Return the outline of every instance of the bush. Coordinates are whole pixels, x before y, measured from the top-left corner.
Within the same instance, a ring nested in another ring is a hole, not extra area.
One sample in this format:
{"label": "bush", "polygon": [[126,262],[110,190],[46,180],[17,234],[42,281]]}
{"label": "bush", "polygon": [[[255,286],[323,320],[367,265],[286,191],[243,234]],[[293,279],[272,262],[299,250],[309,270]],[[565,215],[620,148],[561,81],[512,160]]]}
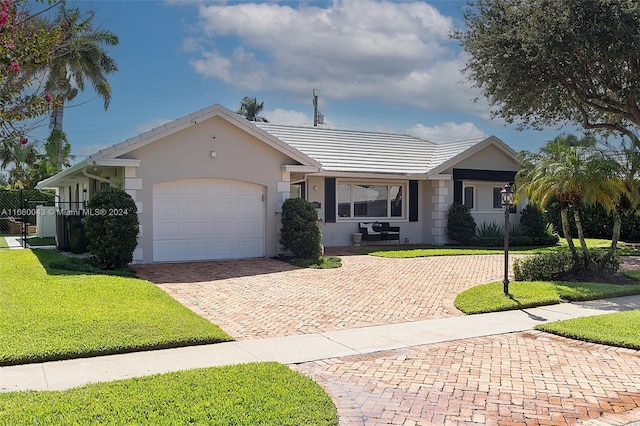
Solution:
{"label": "bush", "polygon": [[137,238],[139,230],[139,222],[135,202],[124,190],[111,187],[96,193],[89,201],[87,207],[90,213],[85,219],[85,229],[86,235],[89,240],[89,250],[92,254],[92,260],[100,267],[104,269],[116,269],[125,267],[133,260],[133,252],[137,245]]}
{"label": "bush", "polygon": [[547,223],[542,212],[539,209],[532,205],[527,205],[521,212],[520,221],[520,225],[523,235],[531,237],[544,237],[547,233]]}
{"label": "bush", "polygon": [[471,214],[469,207],[456,202],[455,202],[449,207],[447,221],[447,234],[448,238],[462,244],[468,244],[474,240],[476,233],[476,223]]}
{"label": "bush", "polygon": [[322,252],[320,228],[317,223],[318,219],[318,214],[313,204],[303,199],[297,198],[290,198],[283,202],[281,223],[282,225],[280,243],[285,250],[289,250],[293,253],[295,257],[302,259],[318,259]]}
{"label": "bush", "polygon": [[[533,236],[525,235],[522,226],[515,224],[511,224],[509,228],[509,246],[513,247],[520,246],[548,246],[557,244],[558,240],[558,236],[554,234],[552,226],[546,226],[543,234],[539,236]],[[503,227],[493,222],[489,224],[483,223],[476,231],[476,238],[473,242],[479,246],[486,247],[500,247],[504,245],[504,240]]]}
{"label": "bush", "polygon": [[[513,268],[516,281],[535,281],[556,280],[565,278],[584,269],[583,267],[576,267],[571,252],[567,250],[545,253],[522,259],[515,259]],[[618,271],[620,263],[618,258],[615,254],[612,259],[606,264],[602,272],[612,274]],[[607,253],[603,251],[591,251],[591,256],[594,263],[599,264]],[[582,253],[578,253],[578,259],[579,265],[584,265],[584,258]]]}
{"label": "bush", "polygon": [[483,224],[476,228],[476,233],[474,243],[480,246],[489,247],[496,247],[504,245],[504,237],[503,226],[499,226],[494,222],[488,223],[484,222]]}

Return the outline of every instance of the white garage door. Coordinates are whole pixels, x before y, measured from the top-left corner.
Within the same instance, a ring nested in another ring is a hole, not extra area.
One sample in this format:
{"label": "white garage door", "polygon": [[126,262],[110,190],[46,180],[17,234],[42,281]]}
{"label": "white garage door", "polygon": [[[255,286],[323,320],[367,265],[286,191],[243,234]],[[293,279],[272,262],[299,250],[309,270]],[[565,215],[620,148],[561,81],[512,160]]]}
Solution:
{"label": "white garage door", "polygon": [[188,179],[157,184],[153,188],[153,261],[178,261],[259,257],[264,256],[264,190],[262,186],[238,181],[218,179]]}

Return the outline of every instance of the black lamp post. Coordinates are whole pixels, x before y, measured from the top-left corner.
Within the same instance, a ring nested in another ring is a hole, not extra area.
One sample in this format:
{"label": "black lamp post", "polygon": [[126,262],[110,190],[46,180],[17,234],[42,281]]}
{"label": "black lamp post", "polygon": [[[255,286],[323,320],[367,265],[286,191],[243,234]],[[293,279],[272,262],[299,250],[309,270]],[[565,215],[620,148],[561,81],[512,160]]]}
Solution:
{"label": "black lamp post", "polygon": [[503,290],[505,295],[509,295],[508,285],[509,287],[509,280],[508,275],[509,271],[508,262],[509,238],[509,220],[510,210],[513,205],[513,199],[514,195],[508,182],[501,191],[501,205],[503,206],[505,214],[504,235],[504,269]]}

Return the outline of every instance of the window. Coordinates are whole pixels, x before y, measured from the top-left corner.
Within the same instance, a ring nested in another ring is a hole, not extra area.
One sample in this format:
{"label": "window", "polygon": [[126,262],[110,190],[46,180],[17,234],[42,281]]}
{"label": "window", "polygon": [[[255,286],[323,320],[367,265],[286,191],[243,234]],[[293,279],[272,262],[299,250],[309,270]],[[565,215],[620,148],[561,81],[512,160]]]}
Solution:
{"label": "window", "polygon": [[475,204],[474,203],[474,189],[476,189],[472,186],[467,186],[465,187],[464,188],[464,193],[463,204],[471,209],[474,209]]}
{"label": "window", "polygon": [[503,188],[501,187],[494,187],[493,190],[493,208],[496,209],[502,209],[501,198],[501,192]]}
{"label": "window", "polygon": [[347,184],[339,184],[338,187],[338,192],[337,196],[338,200],[338,217],[343,218],[348,218],[352,217],[351,208],[351,185]]}
{"label": "window", "polygon": [[337,199],[338,217],[343,218],[402,218],[405,210],[404,202],[405,185],[389,185],[373,184],[351,183],[338,184]]}
{"label": "window", "polygon": [[294,185],[290,185],[290,198],[301,198],[301,192],[302,194],[301,185],[297,184],[292,184]]}

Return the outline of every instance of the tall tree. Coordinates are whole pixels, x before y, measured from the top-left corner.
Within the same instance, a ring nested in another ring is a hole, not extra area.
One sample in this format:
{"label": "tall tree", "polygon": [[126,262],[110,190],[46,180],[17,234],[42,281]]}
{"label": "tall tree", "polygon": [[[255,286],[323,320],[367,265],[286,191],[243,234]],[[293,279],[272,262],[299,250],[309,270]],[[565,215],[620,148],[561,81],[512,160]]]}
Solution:
{"label": "tall tree", "polygon": [[586,269],[591,266],[591,255],[587,246],[579,212],[581,205],[598,203],[611,212],[615,212],[622,190],[620,183],[618,164],[600,150],[596,149],[596,139],[591,136],[587,136],[580,139],[573,135],[562,135],[551,141],[534,153],[524,151],[520,155],[523,168],[516,176],[516,187],[520,194],[526,195],[531,203],[543,209],[554,196],[560,204],[563,231],[575,260],[577,260],[577,252],[574,246],[569,228],[568,211],[572,210]]}
{"label": "tall tree", "polygon": [[[94,90],[103,100],[105,111],[111,102],[111,87],[106,76],[119,70],[116,63],[108,54],[105,48],[119,44],[119,38],[110,31],[102,29],[93,29],[92,22],[94,15],[91,10],[84,16],[77,8],[67,9],[63,4],[53,23],[43,23],[43,25],[63,29],[62,38],[64,48],[55,54],[52,60],[35,67],[33,71],[47,73],[45,87],[47,91],[53,94],[57,102],[51,113],[50,125],[54,132],[63,130],[63,117],[65,102],[73,100],[79,92],[85,90],[85,81],[90,82]],[[55,163],[58,170],[62,169],[64,161],[65,138],[55,137],[50,137],[47,142],[55,144],[56,159]]]}
{"label": "tall tree", "polygon": [[269,122],[266,118],[259,116],[264,107],[264,102],[258,103],[256,97],[243,97],[240,107],[237,113],[241,115],[250,121],[263,122]]}
{"label": "tall tree", "polygon": [[454,34],[469,55],[465,71],[489,100],[494,115],[525,128],[536,128],[572,122],[589,129],[623,133],[633,141],[635,145],[640,145],[634,130],[640,125],[640,15],[640,1],[625,0],[474,0],[473,5],[465,14],[467,28]]}
{"label": "tall tree", "polygon": [[[64,43],[62,39],[62,29],[58,26],[43,27],[38,24],[34,14],[30,13],[27,7],[36,2],[29,3],[25,0],[0,0],[0,133],[4,140],[20,141],[23,134],[15,125],[19,122],[48,113],[51,107],[53,99],[51,94],[47,93],[42,86],[38,85],[36,76],[29,71],[33,66],[46,64],[54,57],[55,53],[64,49]],[[54,1],[48,8],[56,7],[58,3]]]}

